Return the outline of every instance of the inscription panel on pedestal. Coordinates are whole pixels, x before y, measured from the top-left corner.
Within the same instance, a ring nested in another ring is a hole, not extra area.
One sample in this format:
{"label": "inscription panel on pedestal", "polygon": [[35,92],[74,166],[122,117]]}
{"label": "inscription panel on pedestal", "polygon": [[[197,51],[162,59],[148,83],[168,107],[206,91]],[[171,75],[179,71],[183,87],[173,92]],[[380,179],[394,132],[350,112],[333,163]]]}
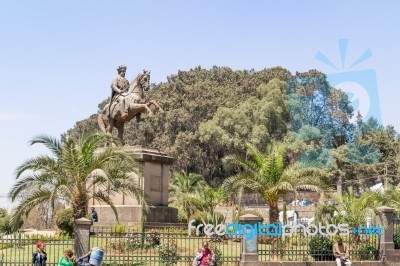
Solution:
{"label": "inscription panel on pedestal", "polygon": [[150,191],[152,191],[161,192],[162,184],[161,176],[157,175],[151,175],[150,182]]}

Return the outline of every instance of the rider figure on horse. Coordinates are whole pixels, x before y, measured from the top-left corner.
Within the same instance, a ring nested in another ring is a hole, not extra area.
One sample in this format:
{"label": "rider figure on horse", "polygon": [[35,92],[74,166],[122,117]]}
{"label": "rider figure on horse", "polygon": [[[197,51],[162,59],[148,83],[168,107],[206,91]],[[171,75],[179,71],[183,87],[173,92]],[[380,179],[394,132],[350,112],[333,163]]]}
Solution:
{"label": "rider figure on horse", "polygon": [[128,106],[125,102],[125,98],[122,94],[127,92],[130,86],[129,82],[125,77],[127,67],[124,65],[120,65],[117,70],[118,72],[118,76],[117,76],[112,79],[111,88],[112,89],[111,104],[122,102],[124,109],[123,113],[121,114],[121,118],[127,117],[128,115]]}

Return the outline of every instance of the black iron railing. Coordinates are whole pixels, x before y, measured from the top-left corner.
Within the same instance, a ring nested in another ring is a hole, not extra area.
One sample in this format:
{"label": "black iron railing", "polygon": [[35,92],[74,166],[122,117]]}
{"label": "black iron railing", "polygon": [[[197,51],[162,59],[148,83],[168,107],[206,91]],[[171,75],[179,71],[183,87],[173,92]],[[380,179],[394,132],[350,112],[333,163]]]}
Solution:
{"label": "black iron railing", "polygon": [[47,260],[46,265],[53,266],[58,265],[58,261],[63,255],[65,249],[73,249],[73,239],[66,237],[38,235],[24,235],[19,233],[3,236],[0,239],[0,266],[27,265],[31,265],[33,252],[37,250],[36,244],[39,240],[45,244],[45,250],[47,254]]}
{"label": "black iron railing", "polygon": [[191,265],[192,262],[199,248],[201,248],[204,241],[208,241],[210,246],[214,251],[216,255],[216,259],[222,263],[221,265],[231,266],[237,266],[240,259],[241,248],[240,243],[227,237],[210,237],[204,236],[188,235],[188,230],[168,228],[162,229],[152,229],[143,233],[133,229],[115,230],[108,228],[98,228],[90,233],[90,243],[91,247],[102,247],[105,252],[103,265],[127,265],[127,263],[142,263],[142,265]]}

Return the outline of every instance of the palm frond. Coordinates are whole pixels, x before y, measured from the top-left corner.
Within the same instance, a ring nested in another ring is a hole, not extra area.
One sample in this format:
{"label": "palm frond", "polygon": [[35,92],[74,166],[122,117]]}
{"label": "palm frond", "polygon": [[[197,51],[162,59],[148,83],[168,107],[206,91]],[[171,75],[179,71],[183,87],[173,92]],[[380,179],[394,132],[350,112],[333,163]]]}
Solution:
{"label": "palm frond", "polygon": [[34,138],[30,141],[30,145],[38,144],[44,144],[53,154],[53,155],[57,157],[60,156],[60,155],[62,151],[62,146],[61,142],[57,139],[53,137],[45,135],[41,135]]}
{"label": "palm frond", "polygon": [[[100,148],[107,141],[113,140],[105,136],[95,134],[86,136],[78,140],[70,138],[67,138],[63,143],[53,138],[46,136],[37,137],[31,141],[32,144],[41,143],[51,150],[54,156],[41,155],[26,161],[19,166],[16,170],[16,182],[8,194],[13,202],[20,198],[32,198],[35,194],[31,191],[47,191],[49,195],[47,199],[41,198],[54,207],[56,202],[61,200],[69,203],[75,208],[86,204],[86,206],[74,213],[87,211],[87,203],[81,202],[94,196],[93,191],[93,185],[96,185],[96,189],[101,188],[97,195],[106,201],[118,192],[135,197],[148,208],[149,202],[147,197],[137,185],[130,173],[139,172],[133,158],[129,155],[127,151],[120,147],[112,147]],[[25,207],[19,206],[19,213],[26,212],[26,208],[37,204],[40,200],[34,200]],[[23,175],[29,171],[28,177]],[[79,197],[79,195],[87,195],[84,197]]]}
{"label": "palm frond", "polygon": [[17,166],[16,173],[16,179],[17,179],[26,171],[40,171],[53,172],[57,172],[59,171],[58,167],[58,163],[52,158],[48,156],[44,155],[45,156],[39,156],[35,158],[32,158],[27,160],[18,167]]}
{"label": "palm frond", "polygon": [[112,201],[109,193],[105,193],[101,191],[96,191],[93,195],[93,197],[101,202],[103,202],[109,205],[113,211],[116,218],[117,222],[119,222],[118,213],[118,212],[113,202]]}
{"label": "palm frond", "polygon": [[12,227],[15,228],[22,217],[28,215],[33,208],[40,204],[48,201],[51,197],[51,192],[47,190],[37,190],[28,195],[21,200],[13,212],[11,216],[10,222]]}

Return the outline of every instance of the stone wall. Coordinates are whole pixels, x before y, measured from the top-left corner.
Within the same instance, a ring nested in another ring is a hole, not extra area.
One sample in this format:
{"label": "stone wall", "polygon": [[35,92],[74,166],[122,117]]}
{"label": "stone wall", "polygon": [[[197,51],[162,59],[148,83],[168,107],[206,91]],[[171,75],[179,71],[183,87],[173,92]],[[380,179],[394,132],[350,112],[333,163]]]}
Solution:
{"label": "stone wall", "polygon": [[[266,205],[265,201],[259,193],[248,193],[242,196],[242,204],[246,206],[259,206]],[[299,191],[297,195],[297,199],[301,200],[304,199],[306,200],[310,203],[318,203],[321,196],[320,193],[309,191]],[[294,199],[295,201],[295,194],[293,193],[287,193],[284,199],[285,203],[291,203]],[[335,195],[337,191],[327,191],[323,193],[327,194],[325,195]],[[236,203],[236,198],[232,195],[231,200]]]}

